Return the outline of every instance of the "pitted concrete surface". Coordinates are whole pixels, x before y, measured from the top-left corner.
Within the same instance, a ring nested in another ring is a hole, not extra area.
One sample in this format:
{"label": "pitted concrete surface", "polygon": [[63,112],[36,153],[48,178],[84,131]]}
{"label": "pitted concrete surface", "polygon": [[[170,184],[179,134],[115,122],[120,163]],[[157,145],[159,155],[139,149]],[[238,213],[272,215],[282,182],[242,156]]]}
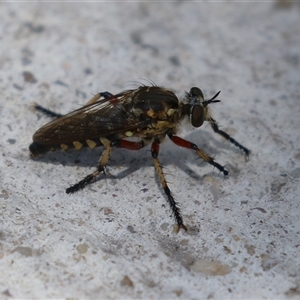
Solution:
{"label": "pitted concrete surface", "polygon": [[[1,3],[0,108],[1,119],[0,200],[1,206],[0,229],[0,298],[175,299],[271,299],[300,298],[300,277],[299,264],[300,228],[299,215],[300,141],[299,137],[300,89],[300,8],[296,3],[280,1],[276,3],[157,2],[65,3]],[[219,126],[252,151],[248,163],[240,151],[213,132],[207,123],[197,130],[183,123],[179,135],[195,143],[228,169],[230,174],[226,179],[213,167],[204,163],[191,151],[177,147],[167,139],[161,146],[159,156],[170,188],[181,209],[188,232],[173,233],[174,220],[154,169],[149,147],[138,151],[114,149],[106,177],[74,195],[66,195],[65,189],[93,171],[101,153],[101,149],[50,153],[36,160],[30,159],[28,149],[33,133],[50,119],[30,110],[33,101],[62,114],[78,108],[99,91],[119,92],[125,89],[147,84],[148,80],[171,89],[180,97],[193,86],[200,86],[207,100],[221,89],[220,102],[210,106]]]}

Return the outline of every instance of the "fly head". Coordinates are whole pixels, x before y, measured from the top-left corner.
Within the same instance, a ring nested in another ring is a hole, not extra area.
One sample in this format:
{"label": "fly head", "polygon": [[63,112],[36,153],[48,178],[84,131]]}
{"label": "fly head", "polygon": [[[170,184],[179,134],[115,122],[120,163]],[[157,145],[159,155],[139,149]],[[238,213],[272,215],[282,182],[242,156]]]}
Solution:
{"label": "fly head", "polygon": [[211,103],[220,102],[220,100],[215,100],[215,98],[219,95],[219,91],[212,99],[205,101],[204,98],[202,90],[197,87],[192,87],[187,95],[187,96],[189,103],[187,104],[189,107],[189,112],[188,112],[190,119],[190,123],[191,123],[193,127],[198,127],[202,126],[205,120],[206,120],[207,110],[206,106]]}

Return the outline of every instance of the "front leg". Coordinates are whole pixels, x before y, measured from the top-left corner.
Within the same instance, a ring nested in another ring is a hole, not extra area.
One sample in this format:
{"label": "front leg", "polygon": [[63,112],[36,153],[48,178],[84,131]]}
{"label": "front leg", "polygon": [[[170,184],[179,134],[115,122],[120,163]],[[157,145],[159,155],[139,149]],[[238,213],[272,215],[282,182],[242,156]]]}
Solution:
{"label": "front leg", "polygon": [[250,152],[250,150],[248,149],[238,142],[227,133],[219,129],[219,128],[216,121],[211,117],[209,117],[208,120],[211,126],[214,131],[214,132],[219,134],[227,140],[243,151],[245,154],[246,160],[250,159],[249,158]]}
{"label": "front leg", "polygon": [[202,159],[215,167],[225,175],[228,175],[228,171],[222,166],[216,162],[215,161],[215,160],[200,149],[199,149],[197,145],[193,143],[183,139],[177,136],[173,135],[173,133],[168,133],[169,138],[177,145],[185,148],[195,150],[196,152]]}

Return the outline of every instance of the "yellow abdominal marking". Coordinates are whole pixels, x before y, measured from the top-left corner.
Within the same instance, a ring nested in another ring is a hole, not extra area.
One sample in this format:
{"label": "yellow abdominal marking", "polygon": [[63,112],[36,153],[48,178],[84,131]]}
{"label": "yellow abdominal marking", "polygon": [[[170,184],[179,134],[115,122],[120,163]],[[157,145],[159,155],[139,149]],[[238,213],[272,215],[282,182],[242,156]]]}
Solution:
{"label": "yellow abdominal marking", "polygon": [[86,140],[86,142],[89,148],[90,147],[92,149],[94,149],[96,146],[96,142],[95,142],[92,140]]}
{"label": "yellow abdominal marking", "polygon": [[129,131],[128,131],[124,134],[128,137],[131,137],[133,134],[133,132]]}
{"label": "yellow abdominal marking", "polygon": [[75,141],[74,140],[73,145],[77,150],[80,150],[82,147],[83,146],[82,143],[78,142],[79,141]]}
{"label": "yellow abdominal marking", "polygon": [[60,145],[63,150],[67,150],[68,149],[68,145],[64,144],[62,144]]}

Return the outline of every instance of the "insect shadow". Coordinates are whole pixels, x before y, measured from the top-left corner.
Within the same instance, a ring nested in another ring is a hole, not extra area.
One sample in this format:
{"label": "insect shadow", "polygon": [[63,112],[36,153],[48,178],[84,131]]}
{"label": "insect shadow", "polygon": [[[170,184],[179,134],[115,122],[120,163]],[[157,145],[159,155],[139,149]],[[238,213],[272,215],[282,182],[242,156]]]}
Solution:
{"label": "insect shadow", "polygon": [[[159,156],[163,167],[166,171],[167,176],[175,176],[169,169],[170,166],[175,166],[181,169],[187,176],[197,181],[201,181],[204,175],[211,175],[218,176],[220,172],[211,166],[211,171],[203,173],[202,169],[208,165],[193,151],[176,146],[167,137],[165,141],[162,145]],[[93,182],[95,183],[106,178],[122,179],[134,173],[143,168],[153,168],[153,174],[155,171],[151,155],[150,146],[136,151],[117,148],[113,149],[111,157],[107,166],[107,173],[110,176],[98,176]],[[103,150],[103,146],[92,150],[88,148],[81,151],[75,149],[71,149],[67,151],[62,151],[48,152],[46,155],[35,158],[36,161],[49,164],[68,166],[93,167],[96,165]],[[225,142],[219,141],[212,133],[201,130],[195,130],[183,136],[188,140],[192,141],[207,152],[212,153],[216,156],[224,150],[229,151],[232,147]],[[119,172],[115,171],[119,167],[126,168]],[[158,177],[153,175],[155,177],[158,186],[160,185]],[[196,167],[191,169],[190,165],[194,165]]]}

